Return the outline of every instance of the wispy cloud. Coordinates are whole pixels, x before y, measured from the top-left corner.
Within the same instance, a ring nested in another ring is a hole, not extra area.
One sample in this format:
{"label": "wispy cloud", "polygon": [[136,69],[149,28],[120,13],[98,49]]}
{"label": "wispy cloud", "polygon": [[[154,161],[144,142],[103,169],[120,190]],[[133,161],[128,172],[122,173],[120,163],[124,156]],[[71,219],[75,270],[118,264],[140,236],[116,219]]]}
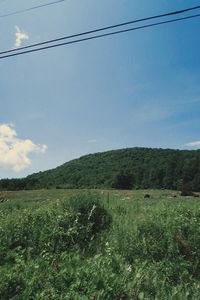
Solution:
{"label": "wispy cloud", "polygon": [[193,148],[200,148],[200,141],[193,141],[195,142],[190,142],[184,145],[185,146]]}
{"label": "wispy cloud", "polygon": [[47,146],[45,145],[37,145],[32,141],[29,139],[24,139],[26,140],[19,139],[13,125],[4,124],[0,124],[0,167],[4,167],[5,168],[10,169],[16,172],[19,172],[28,167],[31,165],[31,161],[29,157],[29,154],[39,152],[43,153],[47,151]]}
{"label": "wispy cloud", "polygon": [[98,141],[95,139],[90,139],[89,138],[88,143],[96,143]]}
{"label": "wispy cloud", "polygon": [[16,24],[15,29],[16,29],[15,36],[15,47],[17,48],[21,46],[23,42],[29,39],[29,38],[28,34],[20,30],[20,29]]}
{"label": "wispy cloud", "polygon": [[20,116],[20,119],[27,122],[31,121],[35,121],[40,120],[45,118],[45,114],[42,112],[41,112],[37,111],[39,112],[34,112],[27,114],[23,116]]}

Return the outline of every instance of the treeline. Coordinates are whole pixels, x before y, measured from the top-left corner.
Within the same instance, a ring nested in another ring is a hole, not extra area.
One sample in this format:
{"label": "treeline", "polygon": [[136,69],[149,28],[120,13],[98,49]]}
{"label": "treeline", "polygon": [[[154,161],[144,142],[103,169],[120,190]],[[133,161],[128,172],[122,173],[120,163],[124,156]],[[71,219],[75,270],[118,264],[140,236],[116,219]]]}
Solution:
{"label": "treeline", "polygon": [[138,148],[127,148],[129,149],[116,150],[88,155],[69,162],[61,166],[51,170],[34,174],[22,179],[6,179],[0,180],[0,190],[7,190],[35,189],[46,188],[123,188],[144,189],[149,188],[162,189],[160,188],[179,190],[186,183],[192,191],[200,191],[200,150],[193,151],[164,149]]}

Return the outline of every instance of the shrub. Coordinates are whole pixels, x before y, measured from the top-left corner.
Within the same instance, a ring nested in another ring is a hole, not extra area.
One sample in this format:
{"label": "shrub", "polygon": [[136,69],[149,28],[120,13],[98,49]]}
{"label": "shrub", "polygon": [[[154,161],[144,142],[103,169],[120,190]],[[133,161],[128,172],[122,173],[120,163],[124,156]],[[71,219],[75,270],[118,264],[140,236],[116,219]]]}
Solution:
{"label": "shrub", "polygon": [[132,189],[133,187],[133,176],[131,174],[123,172],[119,172],[121,173],[117,174],[113,180],[112,187],[116,189]]}
{"label": "shrub", "polygon": [[91,232],[92,234],[96,234],[103,230],[104,230],[108,229],[112,221],[111,215],[106,210],[101,203],[101,202],[100,198],[98,194],[83,194],[70,199],[69,202],[69,206],[79,217],[79,222],[83,225],[87,225],[89,222],[91,225]]}

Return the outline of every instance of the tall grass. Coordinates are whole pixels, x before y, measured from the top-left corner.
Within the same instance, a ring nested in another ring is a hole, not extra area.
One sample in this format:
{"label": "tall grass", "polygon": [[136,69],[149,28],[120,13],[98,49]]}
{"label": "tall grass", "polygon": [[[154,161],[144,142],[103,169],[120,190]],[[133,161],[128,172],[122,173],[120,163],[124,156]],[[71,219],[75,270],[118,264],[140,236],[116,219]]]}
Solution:
{"label": "tall grass", "polygon": [[0,299],[4,300],[9,299],[25,300],[30,299],[152,299],[200,299],[200,207],[198,199],[187,198],[183,200],[179,197],[173,199],[170,191],[149,191],[151,199],[144,199],[142,191],[98,191],[91,193],[65,190],[36,191],[13,193],[9,194],[10,201],[0,205]]}

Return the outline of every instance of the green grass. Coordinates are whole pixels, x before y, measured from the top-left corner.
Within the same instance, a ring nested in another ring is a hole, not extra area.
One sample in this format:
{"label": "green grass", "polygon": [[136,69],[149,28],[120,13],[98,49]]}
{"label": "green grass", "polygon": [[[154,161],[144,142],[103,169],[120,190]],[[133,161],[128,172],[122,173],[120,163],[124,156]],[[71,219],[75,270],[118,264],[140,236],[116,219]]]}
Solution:
{"label": "green grass", "polygon": [[[23,300],[32,299],[76,299],[172,299],[200,299],[200,200],[197,198],[174,196],[174,192],[165,190],[159,191],[133,191],[97,190],[93,191],[59,190],[47,190],[12,192],[7,192],[6,197],[10,200],[0,205],[0,299],[4,300],[11,299]],[[151,198],[143,199],[146,193],[150,194]]]}

